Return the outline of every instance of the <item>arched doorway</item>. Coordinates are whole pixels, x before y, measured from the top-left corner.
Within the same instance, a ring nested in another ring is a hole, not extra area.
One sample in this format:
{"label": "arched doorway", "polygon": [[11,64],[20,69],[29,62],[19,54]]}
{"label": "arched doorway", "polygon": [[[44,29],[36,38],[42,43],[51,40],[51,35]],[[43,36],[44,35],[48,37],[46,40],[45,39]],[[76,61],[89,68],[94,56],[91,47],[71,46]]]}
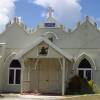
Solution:
{"label": "arched doorway", "polygon": [[82,60],[81,61],[79,64],[78,68],[78,72],[79,76],[88,80],[92,80],[92,68],[90,62],[85,58]]}

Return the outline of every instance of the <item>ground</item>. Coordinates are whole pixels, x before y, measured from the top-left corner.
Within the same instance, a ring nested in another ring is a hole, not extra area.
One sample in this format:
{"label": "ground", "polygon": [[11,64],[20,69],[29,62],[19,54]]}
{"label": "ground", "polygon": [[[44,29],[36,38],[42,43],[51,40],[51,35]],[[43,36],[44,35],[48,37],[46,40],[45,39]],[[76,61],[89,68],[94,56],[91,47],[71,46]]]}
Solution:
{"label": "ground", "polygon": [[88,99],[93,100],[100,100],[100,94],[90,95],[83,95],[79,96],[81,95],[73,96],[46,96],[32,95],[27,95],[13,94],[1,94],[0,99],[1,100],[90,100]]}

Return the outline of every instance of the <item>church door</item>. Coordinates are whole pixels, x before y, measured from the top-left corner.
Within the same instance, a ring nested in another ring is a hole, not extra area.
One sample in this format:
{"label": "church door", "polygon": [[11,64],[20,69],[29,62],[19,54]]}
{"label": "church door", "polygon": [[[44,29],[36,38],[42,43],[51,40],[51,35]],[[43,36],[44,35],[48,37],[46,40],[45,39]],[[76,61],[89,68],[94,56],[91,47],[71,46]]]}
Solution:
{"label": "church door", "polygon": [[43,93],[58,93],[60,90],[60,72],[61,72],[58,64],[56,59],[44,59],[46,60],[41,60],[39,66],[39,91]]}

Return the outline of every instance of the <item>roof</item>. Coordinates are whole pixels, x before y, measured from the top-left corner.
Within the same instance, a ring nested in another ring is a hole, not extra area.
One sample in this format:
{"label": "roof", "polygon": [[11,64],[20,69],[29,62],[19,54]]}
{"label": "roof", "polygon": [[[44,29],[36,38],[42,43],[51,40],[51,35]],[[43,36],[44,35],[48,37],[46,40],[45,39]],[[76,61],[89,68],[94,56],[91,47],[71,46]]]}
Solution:
{"label": "roof", "polygon": [[35,40],[33,44],[26,48],[17,53],[14,59],[19,59],[30,50],[38,45],[42,42],[45,42],[46,43],[58,52],[66,58],[71,61],[72,58],[73,57],[68,54],[63,50],[58,47],[50,41],[47,39],[43,37],[39,37],[39,38]]}

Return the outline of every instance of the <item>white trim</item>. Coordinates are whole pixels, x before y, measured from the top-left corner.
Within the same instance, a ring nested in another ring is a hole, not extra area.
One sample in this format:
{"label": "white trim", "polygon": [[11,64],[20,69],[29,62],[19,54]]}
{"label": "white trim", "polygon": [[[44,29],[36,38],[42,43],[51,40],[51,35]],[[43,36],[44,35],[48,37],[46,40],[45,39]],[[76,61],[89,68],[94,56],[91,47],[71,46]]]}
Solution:
{"label": "white trim", "polygon": [[[16,84],[16,70],[20,70],[21,72],[21,68],[10,68],[9,66],[8,71],[8,85],[20,85],[21,84],[21,80],[20,79],[20,84]],[[14,70],[14,78],[13,82],[15,82],[10,84],[9,82],[9,78],[10,72],[9,74],[10,70]],[[21,76],[21,73],[20,74]]]}
{"label": "white trim", "polygon": [[36,59],[36,60],[35,64],[34,69],[37,70],[37,66],[39,61],[39,59]]}
{"label": "white trim", "polygon": [[21,93],[23,93],[23,79],[24,69],[25,65],[24,67],[24,61],[25,60],[21,59]]}
{"label": "white trim", "polygon": [[0,43],[0,45],[5,45],[7,43]]}
{"label": "white trim", "polygon": [[83,77],[86,78],[86,71],[89,71],[87,70],[91,71],[91,80],[93,80],[93,76],[92,78],[93,74],[92,75],[93,71],[92,68],[78,68],[78,74],[79,76],[79,72],[80,70],[85,71],[83,73]]}
{"label": "white trim", "polygon": [[77,69],[80,63],[83,59],[87,59],[91,65],[91,68],[94,70],[96,70],[96,66],[94,61],[92,57],[88,56],[87,54],[83,52],[83,53],[78,56],[74,64],[74,70]]}
{"label": "white trim", "polygon": [[87,69],[85,70],[90,70],[91,69],[92,70],[91,73],[91,79],[94,80],[93,77],[93,70],[97,70],[96,69],[96,66],[93,59],[91,59],[93,58],[89,56],[84,52],[81,54],[80,54],[74,64],[74,70],[77,72],[75,73],[79,75],[79,71],[77,70],[82,69],[82,68],[79,68],[78,69],[80,62],[84,59],[88,59],[86,60],[90,63],[91,67],[91,68],[83,68],[83,69],[83,70]]}
{"label": "white trim", "polygon": [[62,71],[63,65],[61,61],[61,59],[59,59],[60,67]]}
{"label": "white trim", "polygon": [[63,61],[62,74],[62,95],[65,95],[65,58],[63,56]]}
{"label": "white trim", "polygon": [[19,52],[15,57],[15,59],[19,59],[30,50],[38,45],[42,42],[45,42],[46,43],[57,51],[59,51],[57,52],[61,54],[68,59],[70,62],[72,60],[72,56],[71,56],[65,52],[65,51],[59,48],[54,44],[47,39],[42,37],[39,38],[35,41],[34,42],[32,45]]}
{"label": "white trim", "polygon": [[27,75],[28,79],[26,80],[30,81],[30,66],[28,66],[28,77]]}

